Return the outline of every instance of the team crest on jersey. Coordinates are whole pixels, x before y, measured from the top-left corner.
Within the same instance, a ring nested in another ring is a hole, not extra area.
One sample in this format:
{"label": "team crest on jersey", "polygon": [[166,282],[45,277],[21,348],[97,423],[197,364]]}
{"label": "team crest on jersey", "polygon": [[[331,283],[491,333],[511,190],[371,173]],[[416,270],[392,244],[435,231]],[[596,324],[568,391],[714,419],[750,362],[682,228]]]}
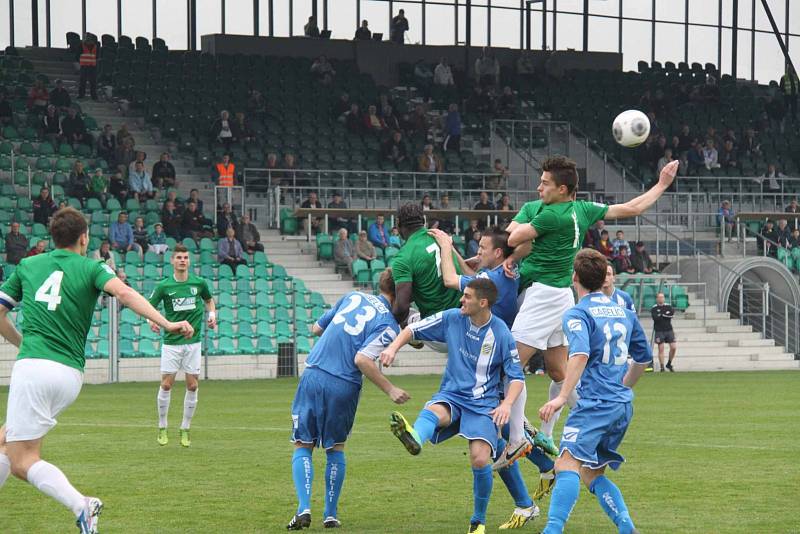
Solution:
{"label": "team crest on jersey", "polygon": [[481,355],[488,355],[491,353],[492,349],[492,344],[488,343],[484,343],[481,347],[480,351]]}
{"label": "team crest on jersey", "polygon": [[192,295],[197,295],[198,291],[196,287],[191,287],[191,291]]}

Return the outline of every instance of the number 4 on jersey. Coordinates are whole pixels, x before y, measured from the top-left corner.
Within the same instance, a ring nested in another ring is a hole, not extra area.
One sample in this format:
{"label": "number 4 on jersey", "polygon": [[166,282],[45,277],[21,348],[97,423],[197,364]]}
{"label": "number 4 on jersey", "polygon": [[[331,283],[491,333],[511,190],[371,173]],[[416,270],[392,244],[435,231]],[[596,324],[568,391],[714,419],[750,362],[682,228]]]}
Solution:
{"label": "number 4 on jersey", "polygon": [[55,311],[61,302],[60,290],[63,277],[63,271],[54,271],[44,282],[35,293],[35,301],[47,303],[47,309],[50,311]]}

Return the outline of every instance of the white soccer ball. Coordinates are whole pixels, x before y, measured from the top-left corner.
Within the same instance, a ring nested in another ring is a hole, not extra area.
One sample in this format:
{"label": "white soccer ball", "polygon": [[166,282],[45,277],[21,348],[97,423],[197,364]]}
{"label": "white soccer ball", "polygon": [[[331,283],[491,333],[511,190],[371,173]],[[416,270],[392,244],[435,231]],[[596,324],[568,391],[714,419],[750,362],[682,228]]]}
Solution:
{"label": "white soccer ball", "polygon": [[615,140],[621,145],[629,148],[633,148],[638,146],[645,142],[649,135],[650,131],[650,122],[647,116],[643,112],[636,110],[628,110],[618,115],[614,120],[612,129]]}

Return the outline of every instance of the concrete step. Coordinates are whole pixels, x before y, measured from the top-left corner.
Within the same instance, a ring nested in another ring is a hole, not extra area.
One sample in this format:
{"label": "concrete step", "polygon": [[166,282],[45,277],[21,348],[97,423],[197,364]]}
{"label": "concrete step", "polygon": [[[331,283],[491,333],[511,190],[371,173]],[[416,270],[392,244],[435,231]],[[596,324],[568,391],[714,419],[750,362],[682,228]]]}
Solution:
{"label": "concrete step", "polygon": [[677,343],[712,341],[724,341],[730,344],[735,344],[740,341],[744,342],[751,341],[762,341],[759,334],[752,332],[729,333],[721,334],[714,334],[708,333],[705,329],[687,330],[683,329],[675,332],[675,335]]}
{"label": "concrete step", "polygon": [[342,276],[336,273],[323,271],[319,268],[311,268],[307,269],[299,268],[287,268],[287,273],[294,277],[300,278],[308,285],[309,282],[337,282],[342,280]]}
{"label": "concrete step", "polygon": [[[704,321],[701,319],[688,319],[676,318],[672,320],[673,330],[677,331],[680,329],[690,327],[705,327],[709,328],[716,327],[731,327],[732,319],[712,319]],[[651,318],[647,317],[641,317],[640,320],[642,325],[645,329],[652,328],[653,322]],[[734,321],[733,326],[738,326]]]}
{"label": "concrete step", "polygon": [[678,355],[683,358],[695,357],[710,358],[730,358],[738,356],[751,358],[765,357],[768,355],[783,354],[783,347],[777,346],[747,347],[749,346],[729,346],[715,350],[701,346],[689,345],[681,345],[678,349]]}
{"label": "concrete step", "polygon": [[[760,338],[758,333],[751,333],[753,337],[740,339],[729,339],[729,345],[733,347],[771,347],[777,344],[775,340],[771,339],[764,339]],[[732,334],[726,334],[727,338]]]}
{"label": "concrete step", "polygon": [[719,319],[730,320],[730,314],[726,312],[720,312],[716,311],[710,312],[706,309],[705,316],[702,310],[698,311],[686,311],[683,315],[683,319],[690,320],[721,320]]}
{"label": "concrete step", "polygon": [[676,367],[679,372],[708,371],[746,371],[789,370],[800,370],[800,361],[793,360],[777,361],[741,361],[713,360],[710,361],[703,360],[699,361],[676,361]]}

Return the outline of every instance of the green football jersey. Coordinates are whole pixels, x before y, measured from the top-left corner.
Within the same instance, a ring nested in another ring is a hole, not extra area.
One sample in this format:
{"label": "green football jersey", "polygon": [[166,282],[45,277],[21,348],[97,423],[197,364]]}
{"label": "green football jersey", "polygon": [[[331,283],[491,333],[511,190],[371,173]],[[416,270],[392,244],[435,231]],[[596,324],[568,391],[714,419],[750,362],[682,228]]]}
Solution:
{"label": "green football jersey", "polygon": [[194,329],[194,337],[187,339],[179,333],[164,332],[163,343],[167,345],[179,345],[195,343],[200,341],[204,317],[205,301],[212,298],[207,282],[203,278],[190,274],[185,282],[176,281],[173,276],[164,279],[157,285],[149,299],[150,303],[156,308],[163,302],[166,319],[172,322],[188,321]]}
{"label": "green football jersey", "polygon": [[87,337],[97,300],[106,283],[115,277],[113,270],[104,263],[63,249],[58,249],[49,253],[41,254],[23,259],[10,277],[0,288],[0,302],[11,308],[21,303],[24,316],[22,328],[22,342],[17,359],[30,358],[48,359],[83,371],[85,364],[84,352]]}
{"label": "green football jersey", "polygon": [[534,240],[531,252],[520,264],[520,289],[524,289],[535,281],[552,287],[565,288],[571,286],[574,261],[588,228],[597,221],[604,218],[608,210],[608,205],[584,201],[574,201],[552,204],[544,204],[541,200],[525,203],[513,220],[521,224],[531,224],[539,236]]}
{"label": "green football jersey", "polygon": [[[423,227],[411,235],[392,261],[392,271],[395,284],[406,282],[412,283],[412,298],[422,318],[444,310],[460,306],[461,292],[444,286],[441,270],[441,250],[434,238],[428,235],[428,230]],[[460,275],[460,267],[454,256],[451,260],[455,264],[456,270]]]}

